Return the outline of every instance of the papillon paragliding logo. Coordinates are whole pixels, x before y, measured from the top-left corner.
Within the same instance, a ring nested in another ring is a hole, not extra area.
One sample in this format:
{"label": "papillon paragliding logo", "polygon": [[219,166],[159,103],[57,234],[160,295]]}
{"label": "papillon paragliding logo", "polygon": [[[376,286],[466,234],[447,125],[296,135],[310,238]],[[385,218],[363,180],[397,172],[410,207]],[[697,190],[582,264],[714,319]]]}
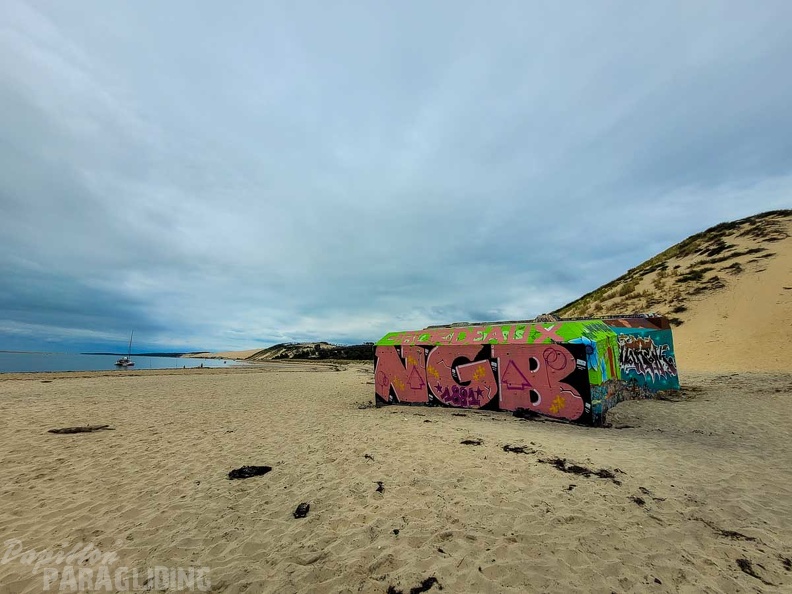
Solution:
{"label": "papillon paragliding logo", "polygon": [[42,574],[43,591],[76,592],[100,592],[163,591],[208,591],[211,587],[208,567],[176,567],[130,568],[116,565],[120,562],[116,552],[104,553],[93,544],[78,543],[74,546],[67,542],[56,548],[38,551],[34,549],[25,549],[21,540],[12,539],[4,542],[5,548],[0,564],[16,563],[29,567],[34,575]]}

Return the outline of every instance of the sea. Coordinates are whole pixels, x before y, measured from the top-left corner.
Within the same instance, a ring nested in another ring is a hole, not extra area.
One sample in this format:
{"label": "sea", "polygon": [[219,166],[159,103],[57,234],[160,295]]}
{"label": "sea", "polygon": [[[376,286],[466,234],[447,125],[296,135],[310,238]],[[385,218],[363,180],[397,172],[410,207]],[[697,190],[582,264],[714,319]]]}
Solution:
{"label": "sea", "polygon": [[106,355],[58,353],[8,352],[0,351],[0,373],[23,372],[103,371],[114,370],[120,373],[144,369],[168,369],[202,367],[224,367],[238,365],[245,365],[245,363],[229,360],[132,355],[135,366],[127,369],[116,367],[115,363],[121,355]]}

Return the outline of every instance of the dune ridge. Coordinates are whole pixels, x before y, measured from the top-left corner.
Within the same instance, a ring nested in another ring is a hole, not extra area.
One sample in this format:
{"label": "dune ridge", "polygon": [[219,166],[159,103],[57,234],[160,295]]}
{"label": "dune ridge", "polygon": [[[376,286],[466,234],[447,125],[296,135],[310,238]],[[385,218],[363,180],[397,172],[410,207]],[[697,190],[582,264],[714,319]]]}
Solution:
{"label": "dune ridge", "polygon": [[764,213],[736,221],[718,225],[688,238],[599,288],[553,312],[560,316],[599,316],[633,312],[656,312],[668,316],[672,323],[678,363],[681,369],[718,371],[733,370],[792,371],[792,358],[785,353],[792,324],[792,210]]}

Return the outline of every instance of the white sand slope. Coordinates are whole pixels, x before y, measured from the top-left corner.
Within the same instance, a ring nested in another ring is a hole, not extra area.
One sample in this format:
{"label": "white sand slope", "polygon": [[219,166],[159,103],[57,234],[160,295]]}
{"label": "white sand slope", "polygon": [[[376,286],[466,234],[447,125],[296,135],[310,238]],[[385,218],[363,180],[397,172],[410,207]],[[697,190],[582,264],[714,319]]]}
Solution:
{"label": "white sand slope", "polygon": [[721,225],[686,240],[633,269],[625,275],[561,309],[558,313],[569,316],[598,315],[654,311],[665,314],[672,319],[677,360],[681,370],[725,371],[729,370],[792,371],[792,357],[787,350],[792,331],[792,211],[780,211]]}
{"label": "white sand slope", "polygon": [[[729,279],[727,287],[698,299],[688,299],[687,321],[673,331],[679,365],[684,369],[721,370],[792,371],[792,353],[789,348],[792,337],[792,239],[772,246],[775,256],[753,264],[748,273]],[[792,224],[787,226],[792,237]]]}
{"label": "white sand slope", "polygon": [[248,349],[250,350],[236,351],[210,352],[192,353],[184,356],[190,358],[206,358],[219,359],[240,360],[244,360],[248,359],[257,353],[261,351],[261,349]]}

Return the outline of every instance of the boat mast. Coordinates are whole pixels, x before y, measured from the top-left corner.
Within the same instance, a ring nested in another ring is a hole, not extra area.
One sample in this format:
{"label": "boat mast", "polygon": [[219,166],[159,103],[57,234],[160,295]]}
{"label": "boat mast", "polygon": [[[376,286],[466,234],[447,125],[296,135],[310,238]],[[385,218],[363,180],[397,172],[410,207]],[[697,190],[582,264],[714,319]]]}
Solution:
{"label": "boat mast", "polygon": [[134,334],[134,329],[131,334],[128,349],[128,355],[127,359],[129,360],[131,356],[131,350],[132,338]]}

